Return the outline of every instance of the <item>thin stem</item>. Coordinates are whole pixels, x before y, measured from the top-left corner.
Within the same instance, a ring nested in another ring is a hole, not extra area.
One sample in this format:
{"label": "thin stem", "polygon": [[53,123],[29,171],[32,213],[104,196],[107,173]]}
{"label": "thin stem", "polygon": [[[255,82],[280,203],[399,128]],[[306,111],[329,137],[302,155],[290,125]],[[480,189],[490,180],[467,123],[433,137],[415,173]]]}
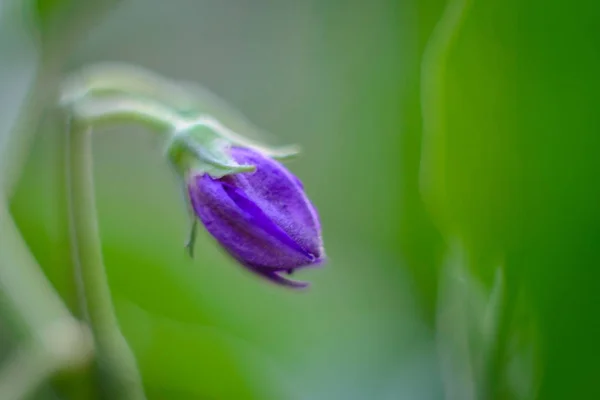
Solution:
{"label": "thin stem", "polygon": [[118,94],[105,97],[97,97],[89,96],[77,99],[78,100],[70,105],[70,109],[74,117],[79,123],[83,123],[97,127],[100,125],[110,125],[122,123],[139,123],[155,131],[162,132],[166,130],[175,129],[179,127],[185,126],[190,123],[181,117],[169,107],[154,100],[142,98],[125,94]]}
{"label": "thin stem", "polygon": [[[123,120],[153,123],[157,120],[144,118],[163,114],[162,120],[172,119],[172,125],[183,129],[190,124],[202,124],[209,127],[233,143],[262,151],[277,159],[287,159],[295,157],[300,152],[300,148],[294,145],[275,148],[263,145],[256,140],[249,139],[222,124],[219,120],[228,121],[242,130],[258,133],[258,128],[252,126],[241,114],[219,98],[203,88],[190,88],[182,82],[172,81],[146,69],[121,63],[99,63],[85,68],[73,74],[64,82],[60,103],[64,106],[73,106],[78,113],[77,108],[81,107],[82,114],[86,114],[87,110],[91,111],[90,117],[101,116],[102,108],[109,107],[106,113],[112,121],[113,108],[121,107],[124,111],[128,109],[133,110],[131,114],[122,113]],[[104,105],[86,105],[87,99],[94,101],[105,101]],[[138,104],[119,104],[121,100],[134,101]],[[176,113],[187,115],[188,120],[181,120]]]}
{"label": "thin stem", "polygon": [[96,93],[92,90],[80,92],[67,86],[63,92],[61,103],[69,109],[70,116],[67,143],[67,186],[70,216],[71,243],[80,291],[81,303],[85,305],[84,313],[94,334],[97,346],[100,371],[107,381],[107,396],[111,399],[145,399],[142,382],[135,358],[120,330],[115,313],[103,260],[95,200],[94,187],[91,126],[108,125],[130,122],[140,123],[155,132],[169,135],[179,127],[188,123],[168,106],[155,100],[124,92]]}
{"label": "thin stem", "polygon": [[100,371],[107,380],[108,393],[111,399],[145,399],[142,383],[135,358],[120,330],[115,314],[108,282],[103,262],[96,211],[94,188],[91,135],[91,128],[73,123],[70,128],[69,147],[68,151],[69,159],[68,171],[69,175],[72,240],[76,266],[79,270],[87,307],[87,315],[97,346]]}
{"label": "thin stem", "polygon": [[97,97],[107,95],[135,95],[150,100],[159,101],[175,109],[188,108],[195,102],[195,98],[178,84],[167,79],[153,72],[140,67],[119,63],[109,63],[105,62],[86,67],[71,76],[64,82],[61,100],[62,104],[74,104],[80,99],[86,97]]}

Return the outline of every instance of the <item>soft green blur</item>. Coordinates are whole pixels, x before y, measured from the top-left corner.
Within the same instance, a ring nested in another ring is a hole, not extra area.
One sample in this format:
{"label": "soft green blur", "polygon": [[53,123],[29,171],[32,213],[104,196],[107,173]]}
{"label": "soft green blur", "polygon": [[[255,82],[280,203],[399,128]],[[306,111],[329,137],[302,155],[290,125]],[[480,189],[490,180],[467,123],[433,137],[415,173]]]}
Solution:
{"label": "soft green blur", "polygon": [[[421,151],[420,58],[445,1],[261,1],[127,0],[88,36],[68,62],[71,70],[96,61],[122,61],[136,64],[170,77],[200,83],[224,99],[268,132],[275,143],[299,143],[303,156],[287,165],[305,184],[306,191],[319,210],[329,262],[324,268],[298,273],[313,286],[306,292],[288,291],[259,280],[227,257],[204,231],[199,236],[194,260],[188,258],[183,248],[189,227],[184,200],[175,176],[163,158],[164,143],[135,126],[96,130],[94,148],[98,210],[106,265],[121,327],[138,359],[149,399],[459,399],[481,398],[490,385],[489,398],[508,399],[600,398],[600,388],[595,381],[600,353],[598,245],[600,238],[599,134],[598,105],[600,58],[599,6],[591,2],[567,10],[561,1],[474,0],[450,56],[445,85],[446,134],[439,173],[447,188],[426,206],[419,189]],[[69,293],[71,270],[64,177],[64,136],[59,121],[46,117],[13,203],[13,214],[34,254],[59,293]],[[497,323],[497,330],[484,328],[488,317]],[[65,295],[66,303],[73,308],[76,300]],[[494,289],[502,293],[497,307]]]}

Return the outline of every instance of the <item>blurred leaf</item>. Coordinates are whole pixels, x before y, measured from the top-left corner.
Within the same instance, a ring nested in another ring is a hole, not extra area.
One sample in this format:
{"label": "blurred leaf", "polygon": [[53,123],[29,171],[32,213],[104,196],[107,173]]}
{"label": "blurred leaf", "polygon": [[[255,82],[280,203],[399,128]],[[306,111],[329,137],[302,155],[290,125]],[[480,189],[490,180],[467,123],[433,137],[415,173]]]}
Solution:
{"label": "blurred leaf", "polygon": [[527,400],[536,399],[541,378],[540,340],[535,316],[523,293],[516,299],[507,297],[502,268],[497,268],[493,285],[489,290],[469,271],[474,267],[470,263],[469,255],[459,241],[455,240],[450,248],[442,270],[438,308],[436,332],[438,349],[444,382],[446,399],[472,399],[489,398]]}
{"label": "blurred leaf", "polygon": [[506,391],[516,400],[531,400],[539,398],[539,389],[542,381],[543,367],[541,351],[541,340],[537,319],[533,314],[529,303],[522,297],[517,304],[517,308],[510,324],[503,370],[501,371],[503,383]]}
{"label": "blurred leaf", "polygon": [[[11,142],[10,133],[14,130],[23,111],[23,106],[27,101],[38,71],[39,55],[39,50],[36,45],[34,33],[32,29],[32,16],[29,9],[19,1],[4,0],[0,2],[0,52],[1,56],[0,65],[0,168],[5,176],[11,171],[7,171],[8,148]],[[0,363],[4,362],[5,357],[14,347],[14,332],[8,329],[7,321],[0,321]],[[4,294],[0,293],[4,297],[0,303],[4,315],[11,315],[5,311],[5,307],[12,307],[11,301],[6,299]],[[3,190],[4,184],[3,178],[0,178],[0,196],[4,196]],[[4,240],[1,236],[0,240]]]}
{"label": "blurred leaf", "polygon": [[502,305],[503,284],[501,272],[497,270],[494,286],[489,291],[479,282],[474,277],[470,271],[467,254],[460,241],[455,240],[448,251],[447,257],[443,265],[440,278],[436,324],[437,343],[444,382],[446,398],[467,400],[479,398],[486,382],[492,353],[497,340],[498,321]]}
{"label": "blurred leaf", "polygon": [[0,66],[0,116],[0,152],[6,144],[7,138],[17,119],[38,71],[39,55],[39,49],[36,44],[35,33],[31,28],[33,24],[33,17],[23,5],[21,1],[4,0],[0,4],[0,52],[3,56]]}

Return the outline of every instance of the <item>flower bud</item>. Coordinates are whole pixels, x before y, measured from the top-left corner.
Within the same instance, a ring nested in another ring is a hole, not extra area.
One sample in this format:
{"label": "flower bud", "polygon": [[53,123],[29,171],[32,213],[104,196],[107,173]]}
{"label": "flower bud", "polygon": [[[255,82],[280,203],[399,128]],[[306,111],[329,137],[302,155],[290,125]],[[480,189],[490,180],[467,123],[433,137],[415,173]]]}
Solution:
{"label": "flower bud", "polygon": [[308,284],[283,277],[284,273],[290,274],[296,269],[319,265],[325,258],[319,220],[315,209],[305,194],[301,182],[281,164],[257,150],[241,147],[232,147],[227,150],[238,165],[253,165],[256,170],[249,172],[240,172],[217,177],[203,171],[188,173],[187,180],[188,195],[194,212],[209,232],[230,255],[250,270],[276,283],[292,287],[304,287]]}

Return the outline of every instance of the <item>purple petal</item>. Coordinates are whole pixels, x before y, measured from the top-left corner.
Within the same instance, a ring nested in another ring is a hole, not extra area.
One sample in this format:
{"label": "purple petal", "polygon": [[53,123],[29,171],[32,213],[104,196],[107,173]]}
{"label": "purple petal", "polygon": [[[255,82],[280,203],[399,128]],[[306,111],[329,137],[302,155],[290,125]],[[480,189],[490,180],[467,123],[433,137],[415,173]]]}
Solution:
{"label": "purple petal", "polygon": [[311,285],[307,282],[299,281],[290,279],[282,276],[281,272],[275,271],[268,269],[246,265],[249,269],[258,274],[264,278],[272,282],[285,286],[298,289],[306,288]]}
{"label": "purple petal", "polygon": [[307,283],[292,280],[282,276],[299,268],[318,266],[325,260],[321,235],[321,228],[316,210],[304,193],[302,183],[281,164],[253,150],[242,148],[232,148],[231,153],[237,163],[256,165],[256,171],[251,173],[239,173],[215,179],[206,174],[193,175],[188,182],[188,190],[193,209],[208,231],[220,244],[230,254],[250,270],[273,282],[290,287],[307,287]]}
{"label": "purple petal", "polygon": [[[207,229],[230,254],[244,264],[250,264],[268,266],[275,268],[293,268],[310,263],[316,258],[301,248],[296,242],[264,214],[259,207],[253,204],[242,192],[219,180],[204,175],[196,177],[196,183],[191,185],[189,190],[192,205],[196,213]],[[231,193],[240,204],[236,203],[230,195]]]}
{"label": "purple petal", "polygon": [[315,261],[315,256],[307,252],[284,231],[278,226],[251,200],[239,189],[225,183],[224,182],[223,187],[225,191],[241,210],[246,213],[246,217],[256,228],[260,228],[275,239],[280,241],[282,245],[288,246],[291,250],[299,252],[306,257],[308,262]]}
{"label": "purple petal", "polygon": [[257,170],[253,173],[236,174],[226,178],[235,181],[234,186],[241,189],[279,226],[308,252],[319,258],[324,257],[321,233],[321,228],[316,210],[305,194],[299,180],[280,163],[250,149],[235,147],[231,149],[233,158],[239,163],[257,165]]}

